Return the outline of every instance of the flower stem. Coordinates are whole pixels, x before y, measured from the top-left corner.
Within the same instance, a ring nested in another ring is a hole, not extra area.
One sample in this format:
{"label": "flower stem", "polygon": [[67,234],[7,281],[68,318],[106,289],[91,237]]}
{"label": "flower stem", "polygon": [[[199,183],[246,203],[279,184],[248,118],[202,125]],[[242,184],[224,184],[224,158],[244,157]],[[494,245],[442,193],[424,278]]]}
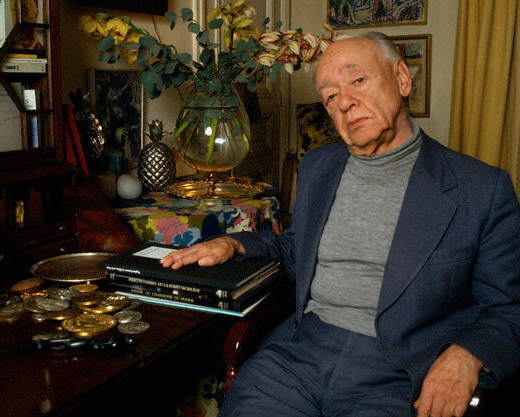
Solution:
{"label": "flower stem", "polygon": [[211,121],[211,134],[209,140],[208,148],[206,156],[206,164],[209,164],[210,161],[213,153],[215,140],[216,130],[217,125],[218,121],[218,118],[212,118]]}

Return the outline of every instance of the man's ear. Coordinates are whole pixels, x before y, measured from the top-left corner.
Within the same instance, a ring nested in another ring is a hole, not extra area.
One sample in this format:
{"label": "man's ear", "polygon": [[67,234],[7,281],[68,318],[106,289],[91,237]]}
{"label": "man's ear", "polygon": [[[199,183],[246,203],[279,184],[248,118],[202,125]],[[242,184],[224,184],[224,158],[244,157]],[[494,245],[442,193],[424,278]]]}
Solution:
{"label": "man's ear", "polygon": [[412,79],[407,65],[404,60],[401,59],[394,63],[394,74],[398,82],[399,86],[400,95],[403,97],[408,97],[412,90]]}

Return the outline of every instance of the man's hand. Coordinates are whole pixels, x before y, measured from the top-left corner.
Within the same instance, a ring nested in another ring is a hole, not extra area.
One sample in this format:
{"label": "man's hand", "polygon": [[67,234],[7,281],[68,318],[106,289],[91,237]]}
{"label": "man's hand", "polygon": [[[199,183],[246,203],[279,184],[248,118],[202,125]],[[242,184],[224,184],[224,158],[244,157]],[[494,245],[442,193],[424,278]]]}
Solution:
{"label": "man's hand", "polygon": [[473,393],[478,383],[479,373],[483,363],[467,350],[457,345],[451,345],[440,355],[432,365],[423,383],[420,395],[414,405],[418,412],[417,417],[462,417],[471,399]]}
{"label": "man's hand", "polygon": [[246,254],[243,246],[237,241],[229,237],[221,237],[197,244],[191,247],[174,251],[170,253],[159,261],[165,267],[170,267],[173,269],[178,269],[185,265],[197,263],[201,266],[211,266],[225,262],[232,258],[235,254]]}

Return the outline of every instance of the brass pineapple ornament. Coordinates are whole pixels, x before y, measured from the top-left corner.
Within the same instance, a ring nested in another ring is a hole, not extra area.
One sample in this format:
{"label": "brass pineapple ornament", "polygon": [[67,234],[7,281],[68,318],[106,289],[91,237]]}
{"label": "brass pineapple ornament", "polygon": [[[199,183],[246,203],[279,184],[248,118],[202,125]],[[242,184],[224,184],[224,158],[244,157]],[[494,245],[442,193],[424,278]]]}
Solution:
{"label": "brass pineapple ornament", "polygon": [[149,125],[149,133],[145,133],[151,138],[152,142],[144,146],[139,157],[137,174],[144,187],[151,191],[163,191],[167,186],[173,182],[176,172],[175,159],[172,151],[165,143],[161,142],[163,135],[163,125],[161,120],[153,120]]}

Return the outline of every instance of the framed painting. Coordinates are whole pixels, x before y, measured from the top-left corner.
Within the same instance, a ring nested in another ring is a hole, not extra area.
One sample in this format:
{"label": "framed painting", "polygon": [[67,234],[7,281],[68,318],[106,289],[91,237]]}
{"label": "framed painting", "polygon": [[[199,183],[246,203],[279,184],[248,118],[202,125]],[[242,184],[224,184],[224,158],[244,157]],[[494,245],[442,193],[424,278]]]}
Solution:
{"label": "framed painting", "polygon": [[427,24],[427,0],[326,0],[328,5],[327,10],[327,22],[335,29],[355,28],[379,26],[394,25]]}
{"label": "framed painting", "polygon": [[117,171],[121,169],[132,169],[137,167],[139,154],[143,145],[143,89],[139,79],[139,72],[131,70],[120,70],[92,69],[88,71],[89,89],[92,108],[102,127],[105,141],[104,154],[111,159],[111,163],[116,164],[117,168],[112,170]]}
{"label": "framed painting", "polygon": [[122,10],[141,13],[146,13],[163,16],[168,9],[168,0],[155,0],[151,1],[135,0],[113,0],[109,1],[103,0],[78,0],[81,6],[95,7],[98,8]]}
{"label": "framed painting", "polygon": [[392,41],[407,64],[413,81],[412,91],[408,99],[408,103],[411,115],[415,117],[430,117],[430,93],[431,55],[431,34],[424,34],[422,35],[390,36]]}

